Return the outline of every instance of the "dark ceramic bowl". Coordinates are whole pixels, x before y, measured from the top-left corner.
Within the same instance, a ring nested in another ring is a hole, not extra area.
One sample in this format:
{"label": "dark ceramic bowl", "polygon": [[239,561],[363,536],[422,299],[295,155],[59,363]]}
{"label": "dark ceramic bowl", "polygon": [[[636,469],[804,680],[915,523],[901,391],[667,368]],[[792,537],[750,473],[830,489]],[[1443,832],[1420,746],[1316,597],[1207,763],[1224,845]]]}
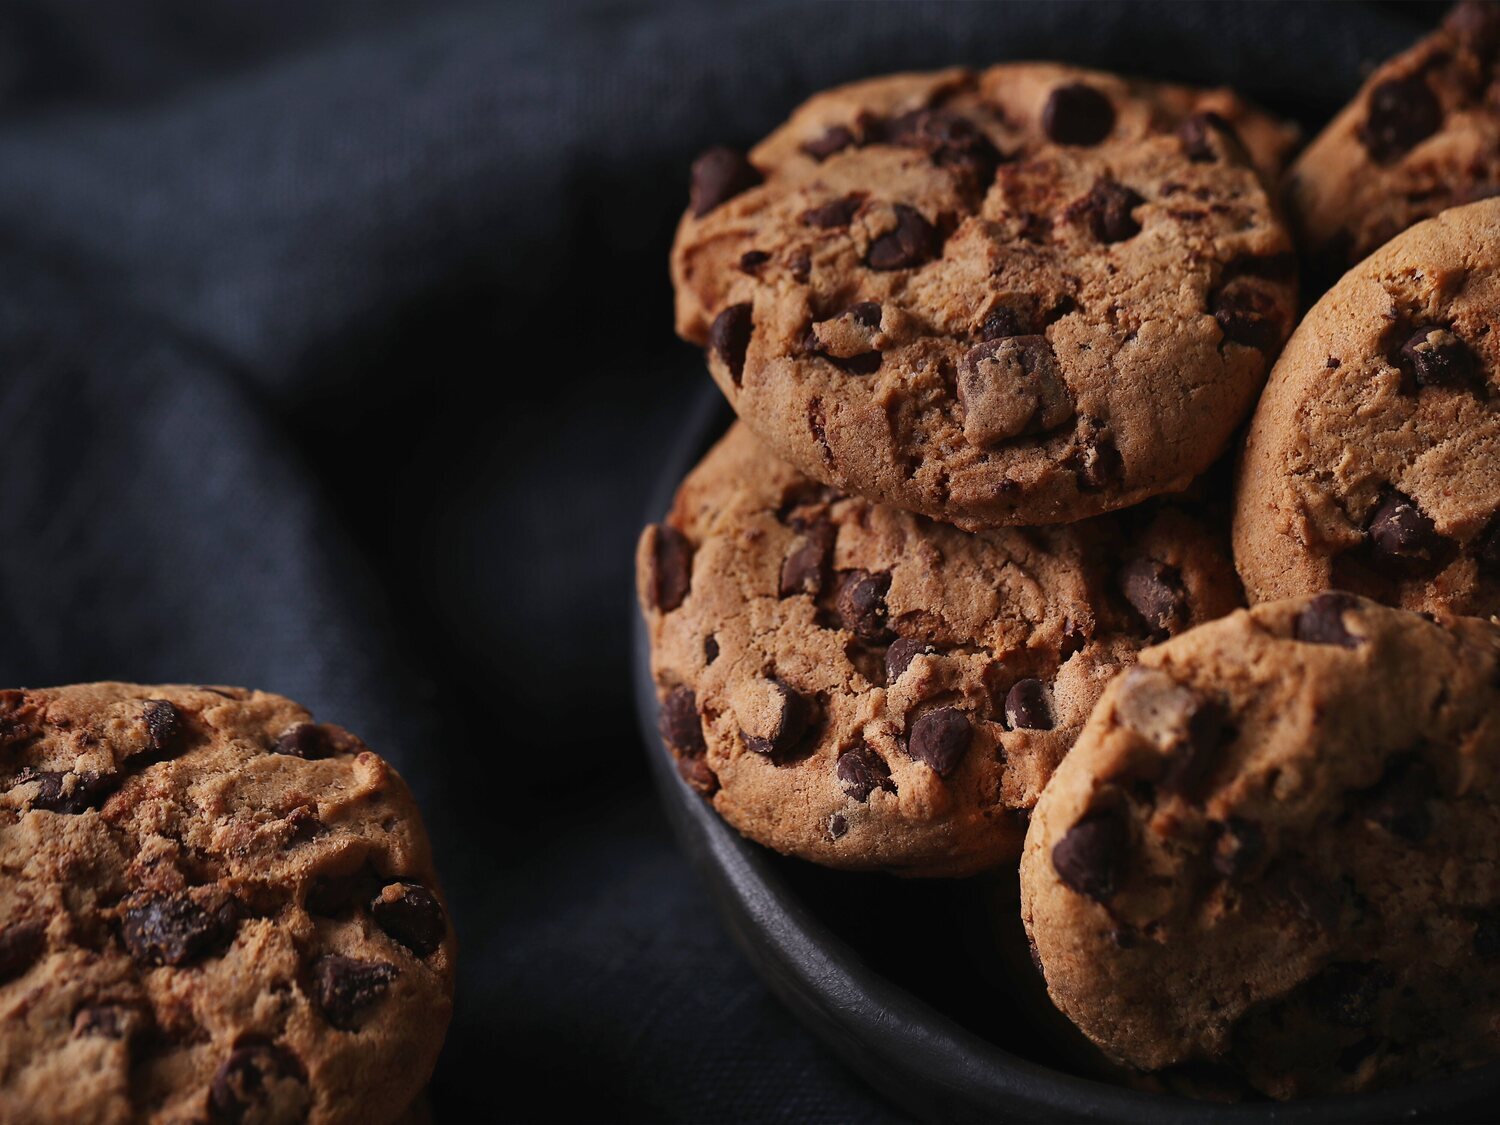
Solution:
{"label": "dark ceramic bowl", "polygon": [[[1086,1052],[1070,1050],[1070,1037],[1038,989],[1036,975],[1026,962],[1012,878],[922,881],[835,872],[783,857],[741,838],[681,781],[656,729],[657,710],[644,627],[638,612],[634,616],[633,672],[639,718],[656,784],[677,837],[705,882],[727,927],[773,992],[854,1070],[901,1106],[923,1119],[1255,1123],[1259,1122],[1484,1121],[1500,1117],[1500,1067],[1487,1067],[1454,1078],[1367,1095],[1285,1103],[1212,1104],[1130,1089],[1086,1076],[1092,1065]],[[682,442],[667,458],[648,519],[660,519],[679,480],[727,426],[730,415],[716,391],[708,387],[694,405]]]}

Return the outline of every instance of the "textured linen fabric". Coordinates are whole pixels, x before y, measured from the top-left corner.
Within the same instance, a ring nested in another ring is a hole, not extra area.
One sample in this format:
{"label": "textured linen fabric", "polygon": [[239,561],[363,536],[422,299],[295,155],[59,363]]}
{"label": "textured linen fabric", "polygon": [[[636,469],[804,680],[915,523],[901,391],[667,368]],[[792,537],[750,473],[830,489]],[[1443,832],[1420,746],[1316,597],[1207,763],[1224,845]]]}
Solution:
{"label": "textured linen fabric", "polygon": [[1040,57],[1204,84],[1226,83],[1315,129],[1356,87],[1361,65],[1394,52],[1440,16],[1424,5],[1119,4],[666,6],[306,0],[0,0],[0,685],[43,685],[98,678],[243,683],[287,694],[359,733],[401,769],[424,804],[462,944],[457,1014],[430,1094],[437,1117],[884,1120],[899,1112],[844,1069],[776,1004],[726,938],[655,811],[631,714],[627,657],[631,546],[662,454],[705,376],[699,356],[673,340],[665,258],[693,154],[709,143],[750,144],[819,87],[884,71]]}

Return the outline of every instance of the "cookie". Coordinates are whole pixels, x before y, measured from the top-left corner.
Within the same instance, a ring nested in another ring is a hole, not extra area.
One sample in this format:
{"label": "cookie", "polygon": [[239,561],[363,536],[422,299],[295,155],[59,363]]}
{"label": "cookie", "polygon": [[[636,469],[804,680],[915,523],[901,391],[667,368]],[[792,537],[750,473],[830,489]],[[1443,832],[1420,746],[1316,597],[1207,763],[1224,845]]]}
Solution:
{"label": "cookie", "polygon": [[1150,85],[1068,67],[1034,64],[883,78],[819,94],[745,158],[715,149],[694,164],[690,210],[680,224],[672,256],[678,333],[707,349],[709,370],[741,418],[786,460],[825,484],[970,528],[1076,520],[1183,487],[1216,457],[1248,410],[1294,319],[1294,256],[1247,145],[1269,172],[1291,136],[1229,94]]}
{"label": "cookie", "polygon": [[1325,285],[1404,229],[1443,210],[1500,193],[1500,98],[1496,98],[1500,41],[1500,5],[1469,2],[1456,5],[1438,30],[1374,71],[1354,99],[1301,154],[1288,177],[1288,200],[1293,217]]}
{"label": "cookie", "polygon": [[1348,274],[1306,315],[1273,371],[1249,431],[1238,481],[1234,533],[1236,561],[1252,602],[1337,587],[1414,610],[1480,615],[1500,614],[1500,339],[1491,331],[1500,310],[1500,199],[1451,210],[1404,233]]}
{"label": "cookie", "polygon": [[1201,1090],[1205,1074],[1278,1099],[1360,1090],[1447,1073],[1500,1055],[1500,626],[1475,619],[1455,619],[1448,627],[1341,592],[1261,604],[1152,647],[1110,685],[1035,809],[1021,865],[1022,913],[1053,1000],[1107,1055],[1144,1071],[1171,1068]]}
{"label": "cookie", "polygon": [[638,577],[661,702],[661,731],[684,776],[740,832],[772,848],[830,866],[918,875],[962,875],[1016,858],[1029,810],[1110,676],[1151,640],[1231,610],[1239,593],[1227,553],[1213,530],[1182,509],[1162,506],[1064,527],[969,532],[828,488],[781,462],[738,423],[685,480],[666,523],[646,529],[639,546]]}
{"label": "cookie", "polygon": [[357,1122],[393,1119],[418,1096],[436,1060],[452,1007],[454,945],[418,811],[400,776],[349,732],[313,721],[304,709],[283,697],[238,689],[106,683],[0,693],[0,1120]]}

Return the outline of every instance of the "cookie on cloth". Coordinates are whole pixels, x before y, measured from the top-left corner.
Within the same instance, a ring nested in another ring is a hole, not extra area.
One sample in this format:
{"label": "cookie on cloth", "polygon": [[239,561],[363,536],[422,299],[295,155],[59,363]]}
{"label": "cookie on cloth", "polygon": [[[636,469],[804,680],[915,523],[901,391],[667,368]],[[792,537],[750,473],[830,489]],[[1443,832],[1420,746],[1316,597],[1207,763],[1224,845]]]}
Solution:
{"label": "cookie on cloth", "polygon": [[1236,561],[1251,602],[1336,587],[1415,610],[1485,616],[1500,613],[1500,338],[1493,330],[1500,313],[1500,198],[1450,210],[1398,236],[1349,273],[1308,312],[1278,361],[1252,420],[1238,477],[1234,531]]}
{"label": "cookie on cloth", "polygon": [[1228,92],[1160,86],[1052,64],[1008,64],[984,70],[894,76],[846,86],[814,97],[745,158],[726,149],[711,150],[694,165],[690,209],[680,224],[672,256],[678,334],[707,348],[710,371],[740,417],[784,458],[821,483],[967,527],[1069,522],[1182,488],[1216,458],[1248,411],[1295,318],[1293,247],[1261,178],[1276,171],[1293,135]]}
{"label": "cookie on cloth", "polygon": [[912,875],[961,875],[1015,860],[1029,810],[1110,676],[1150,642],[1231,610],[1240,595],[1220,534],[1187,510],[1162,504],[1070,526],[967,533],[921,516],[836,492],[778,460],[739,423],[685,480],[665,523],[647,528],[639,544],[638,581],[661,702],[660,727],[684,777],[741,833],[778,850],[834,867],[892,871]]}
{"label": "cookie on cloth", "polygon": [[1500,85],[1500,4],[1470,0],[1454,6],[1440,28],[1373,72],[1353,100],[1306,148],[1290,170],[1287,192],[1291,213],[1327,283],[1403,230],[1444,210],[1500,193]]}
{"label": "cookie on cloth", "polygon": [[279,696],[233,688],[102,683],[0,693],[0,1118],[9,1121],[357,1122],[392,1119],[418,1098],[435,1062],[452,1009],[454,943],[418,809],[397,773],[346,730],[313,722],[305,709]]}
{"label": "cookie on cloth", "polygon": [[1340,591],[1268,603],[1215,621],[1148,650],[1110,685],[1036,807],[1021,860],[1022,913],[1053,1001],[1114,1060],[1147,1071],[1166,1071],[1167,1085],[1200,1089],[1212,1084],[1282,1098],[1355,1091],[1433,1076],[1500,1057],[1500,626],[1476,619],[1454,619],[1447,627]]}

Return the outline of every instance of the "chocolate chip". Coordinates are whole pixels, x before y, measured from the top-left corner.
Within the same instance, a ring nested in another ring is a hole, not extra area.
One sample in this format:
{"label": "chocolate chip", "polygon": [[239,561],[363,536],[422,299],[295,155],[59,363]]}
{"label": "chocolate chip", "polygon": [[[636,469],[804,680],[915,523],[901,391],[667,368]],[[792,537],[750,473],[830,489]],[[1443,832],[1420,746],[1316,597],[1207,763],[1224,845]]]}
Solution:
{"label": "chocolate chip", "polygon": [[1072,656],[1083,649],[1088,641],[1088,637],[1083,628],[1069,620],[1064,622],[1059,648],[1059,662],[1064,662]]}
{"label": "chocolate chip", "polygon": [[669,612],[679,607],[689,592],[690,588],[693,548],[686,536],[670,525],[656,525],[652,545],[652,570],[649,582],[649,590],[653,606],[661,612]]}
{"label": "chocolate chip", "polygon": [[1091,492],[1103,490],[1121,479],[1124,472],[1123,458],[1110,438],[1102,435],[1091,438],[1081,438],[1078,445],[1065,456],[1063,464],[1075,474],[1080,491]]}
{"label": "chocolate chip", "polygon": [[1395,161],[1441,126],[1443,115],[1441,106],[1423,74],[1419,72],[1404,77],[1388,79],[1375,86],[1370,92],[1366,119],[1359,128],[1359,137],[1374,161],[1379,164],[1387,164]]}
{"label": "chocolate chip", "polygon": [[283,1046],[258,1037],[242,1036],[234,1048],[216,1070],[211,1082],[209,1100],[210,1117],[214,1122],[233,1123],[269,1121],[299,1121],[305,1117],[311,1101],[305,1068],[294,1054]]}
{"label": "chocolate chip", "polygon": [[1004,709],[1007,722],[1012,729],[1051,730],[1054,725],[1046,687],[1038,678],[1021,679],[1011,687],[1005,699]]}
{"label": "chocolate chip", "polygon": [[337,955],[325,955],[318,958],[312,966],[313,996],[318,1007],[332,1027],[347,1031],[356,1029],[361,1012],[383,996],[399,973],[395,965],[382,962],[368,961]]}
{"label": "chocolate chip", "polygon": [[836,538],[836,528],[827,520],[819,520],[809,525],[796,545],[783,561],[779,581],[779,596],[783,598],[796,595],[818,596],[827,584],[832,554]]}
{"label": "chocolate chip", "polygon": [[302,722],[293,725],[283,732],[278,738],[273,749],[277,753],[309,760],[318,760],[328,757],[333,750],[325,732],[318,723]]}
{"label": "chocolate chip", "polygon": [[122,938],[133,960],[140,966],[181,966],[222,951],[234,937],[238,924],[238,912],[233,899],[227,899],[216,910],[207,910],[185,892],[154,896],[141,894],[132,897],[122,916]]}
{"label": "chocolate chip", "polygon": [[1244,151],[1233,128],[1221,115],[1210,111],[1195,114],[1183,120],[1176,130],[1176,134],[1183,147],[1184,153],[1190,161],[1198,163],[1218,162],[1219,154],[1213,143],[1214,136],[1218,135],[1239,155]]}
{"label": "chocolate chip", "polygon": [[1375,1009],[1386,982],[1384,973],[1375,965],[1346,962],[1329,964],[1305,986],[1309,1007],[1322,1018],[1341,1027],[1360,1028],[1367,1027],[1375,1013]]}
{"label": "chocolate chip", "polygon": [[658,724],[660,733],[664,741],[679,754],[686,756],[703,756],[707,749],[694,691],[684,686],[677,686],[663,696]]}
{"label": "chocolate chip", "polygon": [[770,260],[771,255],[764,251],[754,249],[744,252],[739,261],[739,267],[742,272],[753,275]]}
{"label": "chocolate chip", "polygon": [[888,572],[872,573],[862,570],[851,570],[842,576],[836,599],[835,608],[841,625],[863,641],[873,644],[884,643],[891,637],[887,626],[888,610],[886,600],[892,578]]}
{"label": "chocolate chip", "polygon": [[1058,427],[1074,416],[1074,403],[1049,342],[1042,335],[1005,337],[977,344],[964,355],[959,364],[956,389],[960,406],[965,440],[976,448],[991,445],[1028,433],[1044,432]]}
{"label": "chocolate chip", "polygon": [[916,210],[904,204],[895,204],[893,208],[896,218],[896,225],[894,229],[874,239],[869,248],[866,259],[868,266],[874,270],[887,271],[915,268],[937,256],[939,248],[936,229]]}
{"label": "chocolate chip", "polygon": [[862,202],[862,197],[855,195],[835,200],[804,211],[801,216],[802,224],[819,229],[835,229],[849,226]]}
{"label": "chocolate chip", "polygon": [[173,753],[180,749],[186,730],[184,721],[177,707],[167,700],[155,699],[144,702],[143,717],[147,731],[149,752],[157,755]]}
{"label": "chocolate chip", "polygon": [[16,783],[35,782],[38,787],[29,804],[31,809],[67,814],[79,814],[102,803],[119,782],[119,774],[90,771],[60,772],[23,769],[16,779]]}
{"label": "chocolate chip", "polygon": [[289,831],[288,838],[288,847],[314,838],[322,833],[326,827],[318,816],[315,805],[300,805],[290,811],[285,819]]}
{"label": "chocolate chip", "polygon": [[830,127],[819,137],[804,143],[801,147],[803,152],[820,162],[832,155],[849,147],[856,143],[856,137],[850,129],[842,125],[835,125]]}
{"label": "chocolate chip", "polygon": [[1149,627],[1151,640],[1161,640],[1189,625],[1189,599],[1178,569],[1153,559],[1141,558],[1126,563],[1119,572],[1120,588],[1126,599]]}
{"label": "chocolate chip", "polygon": [[1418,327],[1402,345],[1398,354],[1398,364],[1409,382],[1418,387],[1474,387],[1478,370],[1476,357],[1466,344],[1450,330],[1440,325]]}
{"label": "chocolate chip", "polygon": [[719,790],[719,782],[716,774],[708,764],[705,756],[683,756],[676,759],[676,767],[680,777],[693,789],[705,797],[711,797]]}
{"label": "chocolate chip", "polygon": [[815,396],[809,400],[807,411],[807,420],[810,434],[818,445],[822,459],[831,469],[834,464],[834,456],[828,441],[826,417],[820,398]]}
{"label": "chocolate chip", "polygon": [[1293,639],[1306,643],[1335,645],[1352,649],[1364,643],[1363,638],[1350,633],[1343,624],[1344,613],[1357,607],[1358,599],[1344,592],[1327,592],[1316,596],[1299,612],[1293,623]]}
{"label": "chocolate chip", "polygon": [[1042,127],[1049,139],[1058,144],[1091,146],[1103,141],[1113,129],[1115,121],[1115,110],[1109,98],[1091,86],[1081,83],[1072,83],[1053,89],[1042,111]]}
{"label": "chocolate chip", "polygon": [[1142,228],[1131,212],[1146,200],[1135,191],[1112,180],[1102,178],[1097,180],[1089,193],[1069,206],[1066,211],[1066,217],[1072,221],[1085,223],[1098,241],[1109,244],[1124,241],[1138,234]]}
{"label": "chocolate chip", "polygon": [[866,328],[873,330],[878,330],[881,324],[883,312],[882,307],[879,302],[871,301],[863,301],[852,305],[847,311],[848,315],[857,323]]}
{"label": "chocolate chip", "polygon": [[1238,817],[1231,817],[1219,826],[1212,861],[1215,871],[1226,879],[1237,879],[1248,873],[1259,861],[1265,852],[1265,839],[1262,831],[1254,822]]}
{"label": "chocolate chip", "polygon": [[973,732],[968,716],[956,708],[949,706],[929,711],[920,716],[911,726],[907,742],[907,750],[911,757],[926,764],[941,778],[947,778],[954,772],[970,748]]}
{"label": "chocolate chip", "polygon": [[710,326],[708,341],[710,350],[727,367],[735,387],[740,385],[753,329],[752,316],[752,307],[748,302],[729,306],[720,312]]}
{"label": "chocolate chip", "polygon": [[784,757],[799,747],[810,728],[815,714],[815,707],[806,697],[779,679],[765,678],[743,689],[737,711],[741,724],[741,736],[747,749],[759,754],[775,757]]}
{"label": "chocolate chip", "polygon": [[849,357],[837,357],[824,354],[824,358],[847,374],[858,376],[868,376],[879,370],[883,360],[882,354],[876,350]]}
{"label": "chocolate chip", "polygon": [[1210,294],[1209,309],[1226,340],[1269,353],[1279,347],[1283,334],[1280,310],[1274,298],[1254,285],[1237,280]]}
{"label": "chocolate chip", "polygon": [[836,775],[846,794],[856,801],[864,803],[875,789],[893,793],[897,790],[890,776],[890,770],[883,758],[868,746],[861,744],[842,754],[836,762]]}
{"label": "chocolate chip", "polygon": [[1003,305],[996,305],[986,316],[980,330],[980,340],[985,342],[1011,337],[1030,335],[1028,322],[1022,313]]}
{"label": "chocolate chip", "polygon": [[1206,795],[1206,789],[1221,760],[1223,747],[1231,740],[1233,730],[1227,705],[1218,698],[1197,698],[1182,735],[1174,748],[1170,762],[1160,783],[1163,790],[1178,794],[1190,801],[1201,801]]}
{"label": "chocolate chip", "polygon": [[929,642],[916,638],[908,638],[902,637],[892,642],[886,652],[885,659],[886,684],[894,684],[905,672],[917,654],[936,653],[936,646]]}
{"label": "chocolate chip", "polygon": [[979,185],[986,184],[992,177],[1001,157],[989,140],[969,119],[951,112],[923,109],[904,114],[889,123],[885,136],[889,143],[923,149],[935,164],[971,175]]}
{"label": "chocolate chip", "polygon": [[27,971],[41,956],[46,946],[46,925],[40,921],[15,922],[0,928],[0,984],[13,980]]}
{"label": "chocolate chip", "polygon": [[1052,864],[1061,881],[1074,892],[1104,903],[1115,894],[1125,871],[1130,834],[1124,806],[1110,805],[1085,813],[1052,849]]}
{"label": "chocolate chip", "polygon": [[843,837],[848,832],[848,820],[842,813],[835,813],[830,818],[828,825],[830,839],[837,840]]}
{"label": "chocolate chip", "polygon": [[1434,522],[1423,514],[1414,500],[1394,490],[1375,510],[1367,527],[1371,549],[1376,561],[1395,564],[1405,564],[1430,562],[1438,558],[1447,541],[1436,532]]}
{"label": "chocolate chip", "polygon": [[693,162],[690,179],[690,210],[694,217],[700,218],[725,202],[762,182],[761,174],[739,153],[727,147],[718,146],[707,150]]}
{"label": "chocolate chip", "polygon": [[716,636],[710,635],[705,637],[703,649],[704,653],[705,664],[710,665],[719,657],[720,649]]}
{"label": "chocolate chip", "polygon": [[304,897],[304,905],[308,913],[322,917],[343,917],[377,893],[384,881],[367,861],[364,866],[347,874],[316,876],[309,881]]}
{"label": "chocolate chip", "polygon": [[427,888],[413,883],[397,882],[386,885],[370,904],[371,913],[378,926],[388,935],[420,957],[426,957],[438,948],[447,932],[446,916],[443,908]]}
{"label": "chocolate chip", "polygon": [[1389,763],[1381,780],[1364,794],[1366,817],[1372,822],[1408,842],[1420,843],[1430,835],[1434,822],[1427,802],[1437,793],[1437,779],[1431,766],[1417,754],[1399,755]]}

